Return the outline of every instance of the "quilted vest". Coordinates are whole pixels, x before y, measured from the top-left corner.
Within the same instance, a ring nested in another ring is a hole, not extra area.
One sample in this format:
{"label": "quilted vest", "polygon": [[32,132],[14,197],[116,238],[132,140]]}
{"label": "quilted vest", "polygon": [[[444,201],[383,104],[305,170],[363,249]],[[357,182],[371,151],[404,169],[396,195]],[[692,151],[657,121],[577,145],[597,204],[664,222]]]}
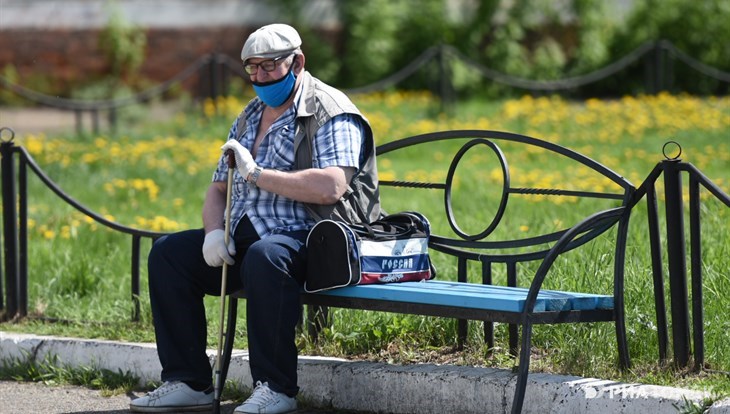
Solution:
{"label": "quilted vest", "polygon": [[[364,133],[361,158],[363,161],[358,170],[352,178],[345,193],[337,203],[328,205],[305,203],[305,207],[315,220],[319,221],[325,219],[339,220],[352,223],[372,222],[381,217],[374,138],[369,122],[344,93],[320,81],[305,71],[300,74],[302,78],[302,99],[296,113],[296,128],[294,141],[296,170],[311,168],[313,164],[312,155],[313,140],[319,128],[335,116],[346,113],[358,116],[361,119]],[[245,118],[242,113],[239,117],[237,130],[241,134],[245,129]]]}

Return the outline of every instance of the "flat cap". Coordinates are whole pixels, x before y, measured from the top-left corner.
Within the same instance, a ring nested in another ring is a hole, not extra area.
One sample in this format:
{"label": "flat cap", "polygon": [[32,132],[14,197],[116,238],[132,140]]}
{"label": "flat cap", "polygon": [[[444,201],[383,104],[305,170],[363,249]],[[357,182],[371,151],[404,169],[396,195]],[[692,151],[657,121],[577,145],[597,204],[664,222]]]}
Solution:
{"label": "flat cap", "polygon": [[250,58],[274,58],[296,50],[301,46],[302,42],[298,32],[291,26],[284,24],[277,23],[267,25],[258,29],[248,37],[241,51],[241,58],[244,62]]}

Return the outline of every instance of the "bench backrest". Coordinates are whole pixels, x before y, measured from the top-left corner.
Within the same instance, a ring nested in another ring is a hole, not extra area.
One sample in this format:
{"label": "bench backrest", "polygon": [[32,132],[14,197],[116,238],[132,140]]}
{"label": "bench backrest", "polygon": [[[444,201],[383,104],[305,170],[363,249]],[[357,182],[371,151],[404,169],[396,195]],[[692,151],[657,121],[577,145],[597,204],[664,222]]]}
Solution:
{"label": "bench backrest", "polygon": [[[482,282],[491,283],[491,263],[506,263],[508,285],[516,285],[516,265],[521,262],[542,261],[555,243],[580,221],[591,214],[614,209],[627,209],[635,187],[620,175],[593,159],[552,142],[512,133],[483,130],[454,130],[419,135],[379,145],[377,149],[382,204],[386,211],[416,210],[425,214],[431,222],[433,231],[431,249],[458,257],[458,281],[466,281],[466,261],[482,262]],[[598,237],[627,216],[615,211],[584,224],[585,228],[567,242],[565,250],[571,250]],[[625,246],[625,225],[616,239],[616,255],[621,255]]]}

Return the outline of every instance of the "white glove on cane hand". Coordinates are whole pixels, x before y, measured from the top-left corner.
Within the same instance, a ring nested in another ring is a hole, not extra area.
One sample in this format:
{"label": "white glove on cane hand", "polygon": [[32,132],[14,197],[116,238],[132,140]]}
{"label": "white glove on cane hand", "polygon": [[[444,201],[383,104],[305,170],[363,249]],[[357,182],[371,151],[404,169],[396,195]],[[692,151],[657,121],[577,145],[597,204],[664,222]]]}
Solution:
{"label": "white glove on cane hand", "polygon": [[206,234],[202,250],[204,258],[207,264],[212,267],[218,267],[222,266],[224,262],[229,265],[233,265],[235,261],[233,257],[236,253],[235,244],[232,237],[230,239],[227,247],[225,244],[225,230],[217,229]]}
{"label": "white glove on cane hand", "polygon": [[230,139],[220,148],[224,153],[230,149],[234,152],[236,163],[236,167],[244,180],[248,180],[249,176],[257,166],[257,165],[248,149],[243,146],[236,139]]}

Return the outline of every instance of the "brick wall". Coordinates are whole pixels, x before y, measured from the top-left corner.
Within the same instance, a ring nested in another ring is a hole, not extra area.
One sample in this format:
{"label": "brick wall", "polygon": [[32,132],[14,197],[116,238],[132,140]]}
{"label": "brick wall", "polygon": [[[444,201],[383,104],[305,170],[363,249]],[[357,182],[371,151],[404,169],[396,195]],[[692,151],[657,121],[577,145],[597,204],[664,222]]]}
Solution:
{"label": "brick wall", "polygon": [[[67,94],[72,87],[101,77],[108,73],[109,65],[98,44],[99,29],[56,29],[50,30],[26,29],[0,30],[0,70],[9,64],[14,66],[20,77],[20,84],[34,90],[34,85],[25,83],[41,77],[46,79],[51,92],[59,94]],[[222,52],[238,60],[243,42],[253,28],[229,27],[204,27],[202,28],[160,28],[146,29],[147,44],[145,61],[140,69],[141,76],[152,83],[157,84],[173,77],[200,57],[208,53]],[[196,92],[197,80],[192,79],[184,84],[186,89]]]}

